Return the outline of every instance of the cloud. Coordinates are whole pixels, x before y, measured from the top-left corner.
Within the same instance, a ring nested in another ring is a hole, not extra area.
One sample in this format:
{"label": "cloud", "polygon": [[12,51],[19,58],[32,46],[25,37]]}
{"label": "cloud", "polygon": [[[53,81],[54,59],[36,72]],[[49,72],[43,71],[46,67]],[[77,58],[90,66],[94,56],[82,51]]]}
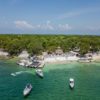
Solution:
{"label": "cloud", "polygon": [[59,23],[58,28],[63,31],[70,30],[72,29],[71,25],[70,27],[69,24],[60,24]]}
{"label": "cloud", "polygon": [[39,28],[43,30],[50,30],[55,31],[56,30],[63,31],[67,31],[72,29],[71,25],[70,27],[69,24],[57,24],[57,25],[50,22],[52,21],[48,21],[44,24],[39,24],[38,27]]}
{"label": "cloud", "polygon": [[24,29],[33,29],[35,27],[33,26],[27,22],[26,21],[22,21],[18,20],[20,21],[15,21],[14,23],[17,28]]}
{"label": "cloud", "polygon": [[54,30],[54,26],[52,25],[50,21],[48,21],[44,24],[39,24],[38,26],[40,27],[36,27],[41,29],[44,30]]}
{"label": "cloud", "polygon": [[27,21],[23,21],[17,20],[19,21],[15,21],[14,23],[16,27],[17,28],[23,30],[42,30],[46,31],[44,30],[53,31],[57,31],[55,30],[63,31],[67,31],[72,29],[71,25],[70,27],[69,24],[54,24],[50,22],[52,21],[47,21],[46,23],[33,25],[29,24]]}
{"label": "cloud", "polygon": [[79,16],[85,14],[97,12],[100,12],[100,7],[94,7],[96,8],[93,7],[91,8],[85,8],[72,11],[62,14],[58,16],[58,19],[62,19],[74,17]]}

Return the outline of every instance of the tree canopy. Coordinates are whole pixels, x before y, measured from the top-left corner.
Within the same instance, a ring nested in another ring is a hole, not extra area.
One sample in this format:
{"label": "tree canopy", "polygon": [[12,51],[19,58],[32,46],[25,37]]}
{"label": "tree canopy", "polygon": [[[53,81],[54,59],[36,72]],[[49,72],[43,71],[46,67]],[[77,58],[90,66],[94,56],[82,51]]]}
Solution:
{"label": "tree canopy", "polygon": [[20,34],[22,35],[17,34],[17,35],[12,34],[6,35],[1,34],[0,37],[0,48],[3,48],[6,52],[7,50],[10,54],[11,55],[15,55],[19,54],[22,50],[26,50],[31,54],[40,54],[44,51],[52,52],[55,51],[56,48],[60,46],[63,50],[65,52],[75,49],[75,48],[79,48],[80,49],[79,53],[83,55],[89,51],[94,52],[96,52],[100,50],[100,36],[89,36],[73,35],[27,35],[23,34],[25,35]]}

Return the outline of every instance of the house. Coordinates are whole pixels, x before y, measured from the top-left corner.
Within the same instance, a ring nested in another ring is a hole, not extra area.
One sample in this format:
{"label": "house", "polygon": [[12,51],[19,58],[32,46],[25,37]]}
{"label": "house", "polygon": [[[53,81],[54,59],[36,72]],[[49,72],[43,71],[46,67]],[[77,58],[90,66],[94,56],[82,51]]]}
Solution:
{"label": "house", "polygon": [[75,61],[79,60],[79,56],[78,58],[79,53],[74,51],[71,51],[66,54],[67,56],[67,60],[71,61]]}
{"label": "house", "polygon": [[90,53],[85,54],[85,57],[89,59],[92,59],[93,54],[89,52]]}

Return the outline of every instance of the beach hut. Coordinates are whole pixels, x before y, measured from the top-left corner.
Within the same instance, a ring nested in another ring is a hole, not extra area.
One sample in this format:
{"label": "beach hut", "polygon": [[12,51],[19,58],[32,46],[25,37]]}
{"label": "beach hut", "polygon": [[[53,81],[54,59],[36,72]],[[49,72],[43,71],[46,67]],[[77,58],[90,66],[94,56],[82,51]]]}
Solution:
{"label": "beach hut", "polygon": [[57,47],[56,52],[55,50],[56,55],[62,55],[63,53],[63,49],[62,51],[61,47]]}
{"label": "beach hut", "polygon": [[25,50],[24,50],[17,56],[20,58],[28,58],[29,57],[29,53]]}
{"label": "beach hut", "polygon": [[70,51],[69,54],[71,56],[78,56],[79,54],[79,53],[74,51]]}
{"label": "beach hut", "polygon": [[93,55],[93,54],[89,52],[90,53],[85,54],[85,57],[90,60],[92,59]]}

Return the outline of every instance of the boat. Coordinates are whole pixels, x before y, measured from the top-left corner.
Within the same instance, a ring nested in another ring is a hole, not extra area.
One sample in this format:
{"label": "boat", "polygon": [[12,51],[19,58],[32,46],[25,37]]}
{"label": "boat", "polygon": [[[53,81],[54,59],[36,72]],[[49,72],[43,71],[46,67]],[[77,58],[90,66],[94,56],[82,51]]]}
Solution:
{"label": "boat", "polygon": [[74,87],[74,80],[75,79],[71,78],[69,80],[69,85],[72,90]]}
{"label": "boat", "polygon": [[43,78],[44,74],[43,76],[43,71],[40,69],[36,69],[36,73],[39,77]]}
{"label": "boat", "polygon": [[27,84],[23,92],[23,95],[26,96],[30,93],[32,89],[32,85],[31,84]]}

